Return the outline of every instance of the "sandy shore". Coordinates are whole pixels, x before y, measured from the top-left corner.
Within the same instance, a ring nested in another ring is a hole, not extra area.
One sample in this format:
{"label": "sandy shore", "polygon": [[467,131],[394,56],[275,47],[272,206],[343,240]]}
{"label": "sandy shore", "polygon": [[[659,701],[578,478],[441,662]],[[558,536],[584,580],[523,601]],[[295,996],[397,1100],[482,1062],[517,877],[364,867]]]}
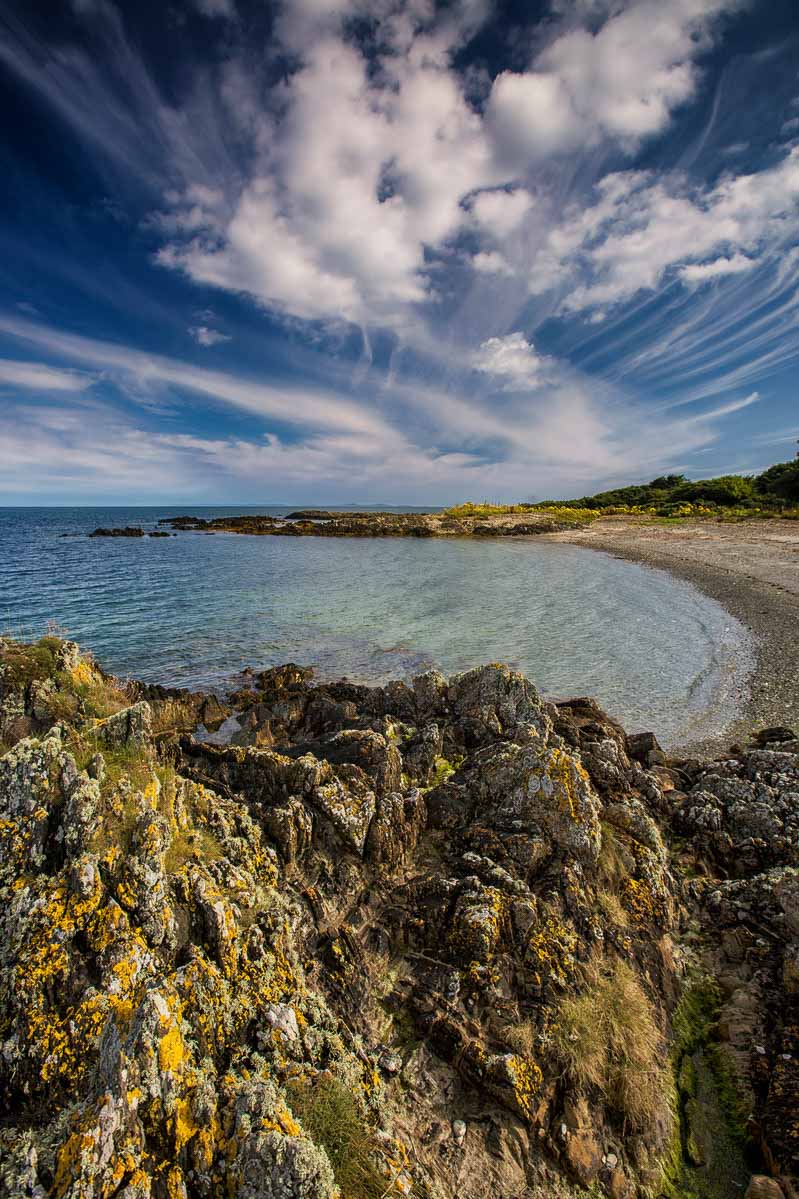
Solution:
{"label": "sandy shore", "polygon": [[671,526],[642,524],[634,518],[604,518],[588,528],[548,535],[546,540],[562,540],[600,550],[656,568],[664,569],[689,581],[721,604],[752,631],[756,654],[756,666],[748,695],[743,697],[741,716],[722,739],[694,744],[690,750],[715,752],[767,725],[786,725],[799,729],[799,521],[752,521],[735,524],[701,522]]}

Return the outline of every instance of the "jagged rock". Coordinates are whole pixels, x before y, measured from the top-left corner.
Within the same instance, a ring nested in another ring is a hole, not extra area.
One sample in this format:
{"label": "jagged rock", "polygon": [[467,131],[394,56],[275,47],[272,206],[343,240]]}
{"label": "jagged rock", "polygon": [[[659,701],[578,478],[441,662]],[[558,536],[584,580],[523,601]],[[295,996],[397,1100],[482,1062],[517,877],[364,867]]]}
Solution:
{"label": "jagged rock", "polygon": [[497,830],[508,834],[521,833],[532,839],[538,853],[547,856],[555,850],[568,852],[587,865],[596,861],[600,844],[599,805],[587,774],[579,761],[557,746],[548,746],[539,738],[530,745],[504,744],[481,756],[478,771],[470,789],[479,802],[481,815]]}
{"label": "jagged rock", "polygon": [[[718,980],[716,1005],[694,1036],[710,1036],[753,1116],[766,1171],[796,1172],[797,1065],[795,1003],[799,988],[799,871],[796,864],[796,756],[774,739],[718,762],[651,765],[652,745],[636,744],[589,699],[546,705],[524,677],[494,664],[447,680],[434,672],[381,688],[315,683],[296,665],[246,676],[254,685],[236,694],[242,744],[204,744],[187,734],[152,736],[150,715],[179,707],[186,729],[203,710],[211,723],[231,712],[226,702],[151,687],[110,694],[104,713],[85,706],[105,678],[76,648],[53,641],[22,658],[0,657],[0,721],[25,733],[0,762],[0,996],[3,1000],[0,1105],[10,1115],[0,1132],[0,1186],[31,1199],[241,1199],[331,1199],[341,1187],[337,1151],[328,1154],[314,1102],[329,1103],[371,1179],[370,1192],[477,1198],[484,1192],[573,1199],[579,1187],[602,1188],[617,1199],[660,1192],[672,1128],[668,1096],[675,1093],[698,1169],[713,1169],[713,1139],[698,1136],[700,1093],[689,1078],[694,1045],[681,1049],[673,1081],[663,1038],[674,1022],[686,951],[673,941],[687,925],[691,951]],[[607,1029],[644,1028],[626,1054],[648,1042],[656,1095],[646,1115],[627,1107]],[[592,1062],[589,1082],[573,1067],[574,1045]],[[677,857],[667,847],[672,828],[680,839]]]}
{"label": "jagged rock", "polygon": [[432,781],[436,766],[443,752],[443,733],[439,725],[431,722],[420,729],[402,745],[402,763],[408,777],[421,786],[426,786]]}
{"label": "jagged rock", "polygon": [[144,531],[139,527],[126,526],[124,527],[110,528],[98,527],[87,536],[94,538],[99,538],[103,537],[108,538],[120,537],[131,538],[140,538],[144,537]]}
{"label": "jagged rock", "polygon": [[140,701],[134,705],[106,718],[95,725],[92,731],[96,739],[103,745],[110,747],[117,747],[131,744],[142,745],[148,741],[152,734],[151,708],[146,701]]}
{"label": "jagged rock", "polygon": [[551,727],[551,722],[535,689],[525,677],[500,664],[478,668],[455,677],[450,683],[447,693],[447,702],[464,744],[470,749],[504,737],[510,739],[521,734],[526,740],[531,734],[545,741]]}
{"label": "jagged rock", "polygon": [[283,1004],[277,1004],[266,1007],[265,1014],[266,1023],[288,1040],[293,1041],[299,1038],[299,1028],[296,1014],[290,1006]]}
{"label": "jagged rock", "polygon": [[790,742],[796,740],[797,736],[793,729],[785,726],[770,726],[756,732],[754,739],[757,744],[763,746],[776,742]]}

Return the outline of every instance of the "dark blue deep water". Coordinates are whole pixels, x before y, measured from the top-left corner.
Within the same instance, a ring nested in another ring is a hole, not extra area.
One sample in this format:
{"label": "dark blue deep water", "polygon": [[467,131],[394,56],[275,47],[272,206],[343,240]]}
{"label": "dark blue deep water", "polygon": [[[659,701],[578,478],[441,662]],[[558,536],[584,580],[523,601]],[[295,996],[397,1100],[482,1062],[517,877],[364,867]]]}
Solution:
{"label": "dark blue deep water", "polygon": [[[167,539],[90,539],[85,535],[99,525],[156,528],[159,517],[187,513],[208,516],[245,510],[220,508],[0,509],[0,632],[22,637],[39,636],[51,620],[92,651],[107,669],[121,675],[189,687],[222,687],[247,664],[258,668],[290,660],[315,666],[318,675],[378,682],[411,675],[432,664],[449,673],[498,659],[520,668],[549,696],[593,695],[630,729],[651,728],[669,745],[721,732],[732,718],[751,666],[751,649],[743,627],[715,602],[668,575],[583,548],[537,540],[314,539],[183,533]],[[255,508],[246,511],[285,514],[289,509]]]}

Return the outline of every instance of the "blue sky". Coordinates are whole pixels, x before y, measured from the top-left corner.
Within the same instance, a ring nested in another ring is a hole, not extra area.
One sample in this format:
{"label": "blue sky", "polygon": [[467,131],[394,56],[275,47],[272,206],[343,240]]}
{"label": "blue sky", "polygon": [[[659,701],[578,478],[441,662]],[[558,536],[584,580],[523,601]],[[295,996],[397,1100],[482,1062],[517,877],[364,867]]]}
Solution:
{"label": "blue sky", "polygon": [[188,0],[173,4],[102,0],[0,0],[0,98],[2,102],[0,265],[0,503],[430,502],[570,496],[675,470],[694,477],[753,470],[792,456],[799,429],[799,17],[794,0],[552,0],[548,3],[401,0]]}

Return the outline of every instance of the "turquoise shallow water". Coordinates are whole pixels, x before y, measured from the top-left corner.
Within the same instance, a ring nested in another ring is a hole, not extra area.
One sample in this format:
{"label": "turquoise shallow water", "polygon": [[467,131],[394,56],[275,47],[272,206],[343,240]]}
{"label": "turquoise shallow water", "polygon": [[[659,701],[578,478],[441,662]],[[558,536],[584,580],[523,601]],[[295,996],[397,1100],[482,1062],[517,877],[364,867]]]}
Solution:
{"label": "turquoise shallow water", "polygon": [[[579,547],[530,540],[300,539],[183,533],[168,539],[90,540],[85,535],[98,525],[136,524],[154,529],[160,517],[181,512],[218,516],[226,509],[72,509],[0,509],[0,630],[17,635],[39,635],[53,619],[116,673],[184,687],[221,687],[245,666],[262,667],[291,660],[314,666],[322,678],[344,676],[373,683],[409,676],[433,664],[448,674],[488,661],[504,661],[524,671],[548,696],[593,695],[630,730],[652,728],[667,745],[719,734],[730,721],[752,665],[752,650],[743,627],[715,602],[668,575]],[[267,508],[249,510],[283,514],[289,509]]]}

